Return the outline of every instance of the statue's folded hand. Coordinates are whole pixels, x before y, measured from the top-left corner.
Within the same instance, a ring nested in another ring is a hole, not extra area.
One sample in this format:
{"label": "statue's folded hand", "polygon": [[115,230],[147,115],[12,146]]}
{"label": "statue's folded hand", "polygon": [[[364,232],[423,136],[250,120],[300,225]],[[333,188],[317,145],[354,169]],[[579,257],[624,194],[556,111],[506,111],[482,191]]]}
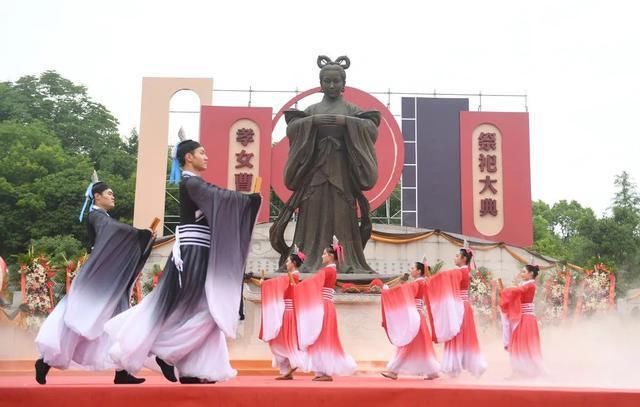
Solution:
{"label": "statue's folded hand", "polygon": [[336,115],[328,114],[316,114],[318,115],[313,115],[313,124],[317,126],[333,125],[337,125],[338,124],[337,117]]}

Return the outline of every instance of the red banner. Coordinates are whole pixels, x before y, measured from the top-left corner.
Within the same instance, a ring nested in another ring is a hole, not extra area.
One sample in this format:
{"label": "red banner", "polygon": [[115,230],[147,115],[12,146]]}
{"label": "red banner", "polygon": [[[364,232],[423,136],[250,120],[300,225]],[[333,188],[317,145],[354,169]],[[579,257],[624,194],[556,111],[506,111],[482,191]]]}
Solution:
{"label": "red banner", "polygon": [[205,147],[209,159],[207,170],[202,174],[205,180],[222,188],[240,191],[248,193],[252,192],[258,176],[262,179],[261,188],[263,202],[257,219],[259,223],[269,222],[271,171],[272,109],[261,107],[239,107],[201,106],[200,143]]}
{"label": "red banner", "polygon": [[531,200],[528,113],[464,112],[460,112],[461,195],[462,207],[462,234],[523,247],[529,247],[533,242],[532,207]]}

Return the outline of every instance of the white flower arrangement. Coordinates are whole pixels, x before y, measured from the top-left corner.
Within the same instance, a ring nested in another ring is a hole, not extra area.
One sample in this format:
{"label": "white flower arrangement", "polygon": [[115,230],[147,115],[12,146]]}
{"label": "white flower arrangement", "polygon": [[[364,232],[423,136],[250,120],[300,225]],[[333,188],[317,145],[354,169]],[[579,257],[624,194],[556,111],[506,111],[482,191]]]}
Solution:
{"label": "white flower arrangement", "polygon": [[564,296],[566,280],[565,270],[557,270],[550,275],[545,283],[544,309],[542,314],[542,318],[545,323],[558,323],[561,319],[563,315],[564,303]]}
{"label": "white flower arrangement", "polygon": [[25,322],[27,329],[37,329],[42,323],[53,307],[51,298],[50,285],[51,275],[53,271],[47,260],[41,256],[35,256],[31,250],[24,259],[19,272],[24,275],[24,291],[25,295],[24,302]]}
{"label": "white flower arrangement", "polygon": [[492,277],[491,272],[487,269],[482,267],[471,273],[469,289],[469,301],[472,306],[477,323],[481,325],[487,325],[491,323],[494,315],[491,297],[493,293],[492,284],[491,286]]}
{"label": "white flower arrangement", "polygon": [[582,293],[583,299],[581,312],[588,314],[592,314],[601,311],[605,311],[609,309],[609,294],[610,284],[609,275],[604,272],[600,272],[596,271],[586,276],[584,282],[584,288]]}

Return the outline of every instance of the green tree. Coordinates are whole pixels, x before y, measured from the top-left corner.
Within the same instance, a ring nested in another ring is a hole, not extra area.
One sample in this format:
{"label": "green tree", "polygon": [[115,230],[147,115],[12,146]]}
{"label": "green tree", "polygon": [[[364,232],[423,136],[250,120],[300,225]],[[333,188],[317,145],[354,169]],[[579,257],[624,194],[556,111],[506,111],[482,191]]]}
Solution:
{"label": "green tree", "polygon": [[0,121],[12,120],[21,123],[41,122],[50,132],[58,138],[64,150],[70,153],[85,156],[98,171],[104,171],[128,177],[135,168],[135,158],[128,153],[127,146],[118,133],[118,121],[103,105],[94,101],[88,96],[86,87],[75,84],[54,71],[47,71],[38,76],[25,76],[19,79],[15,83],[7,82],[0,84]]}
{"label": "green tree", "polygon": [[112,185],[117,197],[117,204],[112,216],[124,221],[132,220],[137,144],[137,134],[134,129],[126,142],[119,136],[115,117],[102,105],[90,99],[84,86],[75,84],[54,72],[49,71],[37,76],[25,76],[14,82],[0,83],[0,254],[4,257],[26,251],[31,240],[62,235],[73,235],[86,245],[86,227],[77,221],[83,199],[83,195],[93,170],[97,169],[100,179]]}
{"label": "green tree", "polygon": [[619,285],[622,290],[638,285],[640,281],[640,199],[635,182],[628,173],[625,171],[616,177],[615,182],[617,189],[611,210],[612,214],[611,218],[607,220],[606,225],[607,229],[602,231],[601,245],[603,254],[605,258],[613,260],[618,270]]}
{"label": "green tree", "polygon": [[137,157],[139,141],[139,135],[137,129],[133,128],[132,128],[126,141],[126,146],[125,150],[127,151],[129,155],[133,157]]}
{"label": "green tree", "polygon": [[79,207],[91,168],[90,164],[81,157],[72,157],[65,153],[56,137],[39,123],[25,124],[10,121],[0,123],[0,198],[0,253],[3,257],[25,251],[30,240],[60,234],[79,234],[84,237],[84,228],[79,226],[77,218]]}
{"label": "green tree", "polygon": [[581,226],[586,223],[590,223],[596,220],[595,214],[590,208],[586,208],[576,201],[567,202],[566,200],[562,200],[554,204],[550,210],[552,219],[551,226],[559,237],[566,242],[578,234]]}
{"label": "green tree", "polygon": [[575,201],[561,201],[551,206],[541,201],[533,202],[534,244],[533,248],[540,253],[581,265],[589,267],[596,263],[603,262],[617,270],[619,295],[623,293],[629,288],[640,285],[640,198],[635,183],[627,172],[623,172],[615,178],[616,191],[610,213],[597,218],[591,209],[584,207]]}
{"label": "green tree", "polygon": [[549,205],[542,201],[535,201],[532,206],[533,212],[534,243],[533,248],[536,252],[559,259],[566,260],[569,256],[566,248],[562,240],[556,233],[555,225],[557,224],[556,213]]}
{"label": "green tree", "polygon": [[626,209],[636,215],[640,214],[640,195],[638,194],[637,187],[635,183],[628,172],[624,171],[616,177],[614,183],[618,189],[613,200],[614,208],[614,216],[615,214],[615,208],[622,209]]}
{"label": "green tree", "polygon": [[31,244],[35,253],[42,253],[47,255],[54,265],[59,266],[63,266],[66,262],[68,260],[76,258],[86,252],[86,249],[79,240],[70,235],[63,235],[61,236],[45,237],[32,241]]}

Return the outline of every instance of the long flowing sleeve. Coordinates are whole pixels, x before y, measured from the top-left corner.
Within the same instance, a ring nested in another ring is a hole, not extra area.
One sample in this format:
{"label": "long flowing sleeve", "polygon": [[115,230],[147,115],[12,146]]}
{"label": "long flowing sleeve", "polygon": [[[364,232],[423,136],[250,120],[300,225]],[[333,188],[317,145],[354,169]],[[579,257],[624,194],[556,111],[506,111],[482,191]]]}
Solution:
{"label": "long flowing sleeve", "polygon": [[322,297],[322,289],[325,279],[325,272],[321,270],[311,277],[304,280],[294,287],[294,308],[297,322],[299,349],[304,350],[316,341],[321,331],[324,318],[324,307]]}
{"label": "long flowing sleeve", "polygon": [[275,338],[281,329],[285,307],[284,295],[290,284],[288,275],[278,277],[263,281],[261,285],[261,322],[260,339],[267,342]]}
{"label": "long flowing sleeve", "polygon": [[211,230],[211,247],[209,255],[205,288],[208,306],[211,314],[219,328],[229,337],[234,338],[238,319],[238,313],[242,292],[242,283],[250,241],[258,212],[261,204],[261,197],[257,194],[246,195],[235,191],[224,190],[207,183],[199,177],[191,177],[186,180],[185,184],[190,197],[202,211],[208,222]]}
{"label": "long flowing sleeve", "polygon": [[453,269],[451,270],[441,271],[430,278],[426,285],[431,317],[433,324],[432,329],[433,335],[438,342],[445,342],[456,336],[460,331],[464,315],[464,306],[460,294],[460,284],[462,277],[462,273],[460,269]]}
{"label": "long flowing sleeve", "polygon": [[510,287],[502,290],[500,294],[500,306],[501,312],[505,314],[509,320],[515,323],[519,321],[521,317],[521,304],[523,291],[524,291],[522,287]]}
{"label": "long flowing sleeve", "polygon": [[119,222],[98,211],[93,211],[89,215],[87,220],[96,233],[94,247],[88,261],[82,266],[72,284],[71,293],[68,297],[67,311],[64,318],[66,325],[79,334],[89,339],[93,339],[99,336],[103,331],[103,326],[113,315],[117,308],[126,308],[128,304],[128,294],[146,259],[144,249],[151,240],[151,233]]}
{"label": "long flowing sleeve", "polygon": [[417,290],[415,283],[406,283],[390,289],[386,289],[381,292],[381,303],[383,319],[383,326],[391,343],[396,346],[400,347],[409,344],[415,337],[418,333],[420,326],[420,320],[421,316],[416,307],[415,297]]}
{"label": "long flowing sleeve", "polygon": [[503,343],[506,348],[509,345],[513,331],[520,321],[522,316],[521,305],[522,301],[523,287],[510,287],[502,290],[500,294],[500,305]]}

